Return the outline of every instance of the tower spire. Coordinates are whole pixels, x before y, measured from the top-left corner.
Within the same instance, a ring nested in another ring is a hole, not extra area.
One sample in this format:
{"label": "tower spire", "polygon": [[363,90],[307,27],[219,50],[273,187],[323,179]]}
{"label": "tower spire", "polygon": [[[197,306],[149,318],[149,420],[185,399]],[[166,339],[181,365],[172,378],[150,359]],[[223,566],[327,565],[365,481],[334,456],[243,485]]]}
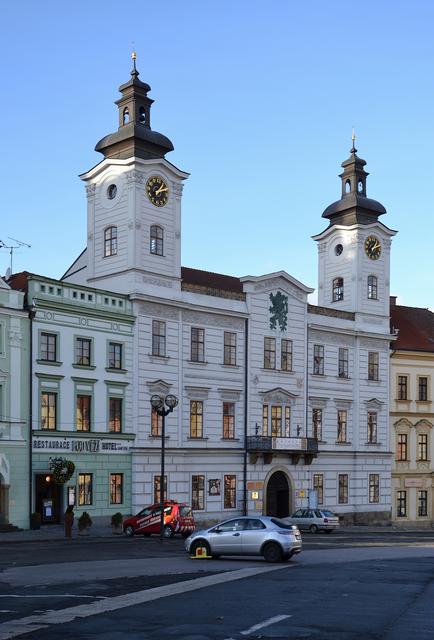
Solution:
{"label": "tower spire", "polygon": [[131,58],[133,62],[133,68],[131,72],[131,75],[133,79],[134,79],[138,78],[139,74],[139,73],[136,67],[136,63],[137,55],[135,50],[133,47],[133,50],[131,54]]}
{"label": "tower spire", "polygon": [[355,147],[355,142],[356,140],[355,129],[353,125],[352,130],[352,137],[351,135],[352,143],[352,147],[349,152],[354,154],[358,151],[357,150]]}

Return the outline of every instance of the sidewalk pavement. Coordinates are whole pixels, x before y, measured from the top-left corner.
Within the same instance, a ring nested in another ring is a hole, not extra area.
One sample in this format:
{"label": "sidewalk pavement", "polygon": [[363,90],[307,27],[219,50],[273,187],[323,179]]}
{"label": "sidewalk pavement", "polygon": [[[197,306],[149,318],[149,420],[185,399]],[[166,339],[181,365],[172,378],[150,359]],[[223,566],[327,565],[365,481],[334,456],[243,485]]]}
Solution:
{"label": "sidewalk pavement", "polygon": [[[44,541],[57,540],[65,537],[63,525],[53,524],[41,526],[40,530],[26,530],[7,532],[0,532],[0,544],[3,542],[21,542]],[[350,526],[348,525],[339,527],[338,533],[351,534],[361,533],[387,535],[392,533],[395,534],[401,532],[411,532],[420,533],[424,531],[432,531],[432,528],[424,528],[396,526],[392,525],[388,526]],[[121,533],[114,534],[111,525],[105,525],[93,524],[88,535],[84,536],[79,535],[77,526],[73,525],[72,538],[79,538],[85,541],[97,540],[103,538],[111,538],[114,540],[124,536]]]}

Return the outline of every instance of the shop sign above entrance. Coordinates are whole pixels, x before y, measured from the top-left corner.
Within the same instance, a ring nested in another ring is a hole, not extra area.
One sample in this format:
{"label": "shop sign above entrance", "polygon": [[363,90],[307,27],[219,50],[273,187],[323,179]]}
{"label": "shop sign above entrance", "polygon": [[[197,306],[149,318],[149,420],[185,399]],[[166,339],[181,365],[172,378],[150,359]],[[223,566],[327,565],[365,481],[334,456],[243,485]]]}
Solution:
{"label": "shop sign above entrance", "polygon": [[65,452],[81,454],[93,454],[97,453],[108,454],[124,453],[129,452],[131,445],[131,441],[121,440],[111,440],[100,438],[67,438],[43,437],[35,436],[32,440],[32,452]]}

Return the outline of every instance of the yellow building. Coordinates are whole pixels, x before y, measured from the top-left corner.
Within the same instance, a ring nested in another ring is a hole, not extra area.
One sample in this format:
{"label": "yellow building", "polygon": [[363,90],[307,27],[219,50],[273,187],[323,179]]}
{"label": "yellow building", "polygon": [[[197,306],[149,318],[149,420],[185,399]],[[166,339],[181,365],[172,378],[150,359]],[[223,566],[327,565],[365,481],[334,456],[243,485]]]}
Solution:
{"label": "yellow building", "polygon": [[390,385],[391,447],[395,454],[392,472],[392,520],[396,525],[409,526],[431,527],[433,522],[434,506],[434,493],[433,489],[434,465],[434,313],[427,309],[396,305],[396,297],[391,297],[391,329],[397,331],[397,339],[392,345]]}

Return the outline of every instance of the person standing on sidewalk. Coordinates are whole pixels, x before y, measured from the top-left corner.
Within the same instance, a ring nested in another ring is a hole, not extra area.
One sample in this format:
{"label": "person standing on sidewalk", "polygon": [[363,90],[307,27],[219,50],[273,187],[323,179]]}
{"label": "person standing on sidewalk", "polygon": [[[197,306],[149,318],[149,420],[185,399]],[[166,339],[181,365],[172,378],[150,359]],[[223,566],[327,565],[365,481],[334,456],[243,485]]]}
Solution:
{"label": "person standing on sidewalk", "polygon": [[73,506],[69,505],[66,510],[64,515],[65,537],[69,537],[69,539],[72,535],[72,529],[74,518]]}

